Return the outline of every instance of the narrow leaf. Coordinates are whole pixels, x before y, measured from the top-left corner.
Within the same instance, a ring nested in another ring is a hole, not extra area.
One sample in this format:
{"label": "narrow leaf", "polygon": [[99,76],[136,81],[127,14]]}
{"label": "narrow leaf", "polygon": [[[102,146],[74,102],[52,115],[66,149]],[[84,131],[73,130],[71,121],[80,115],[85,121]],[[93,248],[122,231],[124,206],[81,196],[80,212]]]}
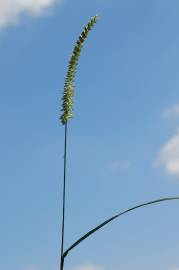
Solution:
{"label": "narrow leaf", "polygon": [[106,220],[99,225],[94,228],[81,237],[75,242],[64,252],[63,257],[65,258],[69,252],[70,251],[80,244],[80,243],[93,234],[97,231],[103,228],[103,227],[117,218],[121,216],[137,209],[143,207],[154,204],[157,204],[165,201],[178,200],[179,200],[179,197],[171,197],[167,198],[164,198],[155,200],[141,204],[135,206],[124,211],[119,213],[120,214],[115,215],[112,217]]}

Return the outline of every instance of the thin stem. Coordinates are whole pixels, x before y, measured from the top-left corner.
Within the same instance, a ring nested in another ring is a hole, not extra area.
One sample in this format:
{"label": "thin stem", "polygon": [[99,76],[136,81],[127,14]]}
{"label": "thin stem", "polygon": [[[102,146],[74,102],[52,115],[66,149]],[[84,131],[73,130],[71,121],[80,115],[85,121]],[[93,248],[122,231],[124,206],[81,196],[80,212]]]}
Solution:
{"label": "thin stem", "polygon": [[67,162],[67,121],[65,124],[65,132],[64,149],[64,171],[63,188],[63,202],[62,219],[62,226],[61,243],[61,251],[60,266],[60,270],[63,270],[64,262],[63,251],[64,253],[64,244],[65,228],[65,209],[66,203],[65,205],[66,199],[66,178]]}

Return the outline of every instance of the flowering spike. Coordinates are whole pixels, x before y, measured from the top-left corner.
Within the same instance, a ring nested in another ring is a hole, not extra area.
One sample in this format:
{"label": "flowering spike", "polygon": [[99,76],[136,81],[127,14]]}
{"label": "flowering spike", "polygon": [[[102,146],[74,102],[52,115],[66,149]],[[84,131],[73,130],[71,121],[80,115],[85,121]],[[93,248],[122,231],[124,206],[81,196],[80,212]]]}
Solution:
{"label": "flowering spike", "polygon": [[62,99],[62,107],[61,112],[62,110],[62,114],[60,117],[61,122],[63,125],[67,123],[68,119],[72,118],[73,114],[73,106],[74,86],[74,81],[75,73],[82,48],[85,41],[90,31],[96,23],[99,18],[98,14],[97,16],[92,17],[88,24],[84,27],[82,32],[77,41],[75,46],[70,60],[66,77],[64,87],[64,93]]}

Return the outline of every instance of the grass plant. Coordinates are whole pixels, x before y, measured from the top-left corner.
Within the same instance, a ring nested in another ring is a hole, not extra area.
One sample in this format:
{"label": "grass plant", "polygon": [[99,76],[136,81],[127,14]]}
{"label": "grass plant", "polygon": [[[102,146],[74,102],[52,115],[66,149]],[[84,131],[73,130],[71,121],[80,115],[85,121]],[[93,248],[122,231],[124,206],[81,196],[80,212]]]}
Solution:
{"label": "grass plant", "polygon": [[95,25],[99,19],[98,15],[94,16],[91,19],[84,28],[75,45],[69,64],[64,86],[64,91],[62,99],[62,110],[61,108],[62,113],[60,117],[60,120],[63,126],[65,131],[64,136],[64,158],[63,187],[62,206],[63,204],[62,211],[61,243],[60,266],[60,270],[63,270],[64,266],[64,261],[70,251],[77,247],[78,245],[108,224],[114,220],[122,216],[123,215],[133,211],[139,208],[144,207],[151,205],[157,204],[168,201],[179,200],[179,197],[174,197],[162,198],[143,203],[132,207],[113,216],[92,229],[82,236],[76,241],[68,248],[64,251],[65,227],[65,216],[66,194],[66,183],[67,161],[67,128],[69,119],[73,117],[73,106],[74,86],[74,82],[76,70],[81,51],[89,33]]}

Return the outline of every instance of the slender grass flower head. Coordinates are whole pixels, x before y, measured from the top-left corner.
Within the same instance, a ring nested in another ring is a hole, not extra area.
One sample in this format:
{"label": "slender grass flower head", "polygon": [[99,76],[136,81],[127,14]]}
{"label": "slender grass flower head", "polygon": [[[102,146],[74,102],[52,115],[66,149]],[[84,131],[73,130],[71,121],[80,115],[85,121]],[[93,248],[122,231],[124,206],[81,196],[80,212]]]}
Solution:
{"label": "slender grass flower head", "polygon": [[63,97],[62,98],[62,107],[61,112],[62,110],[62,114],[60,117],[61,122],[63,125],[66,124],[69,119],[73,117],[73,104],[74,88],[74,84],[75,74],[78,62],[81,52],[81,50],[88,35],[90,31],[96,23],[100,17],[97,15],[91,18],[91,19],[83,29],[83,30],[77,41],[75,46],[69,63],[68,70],[65,80]]}

